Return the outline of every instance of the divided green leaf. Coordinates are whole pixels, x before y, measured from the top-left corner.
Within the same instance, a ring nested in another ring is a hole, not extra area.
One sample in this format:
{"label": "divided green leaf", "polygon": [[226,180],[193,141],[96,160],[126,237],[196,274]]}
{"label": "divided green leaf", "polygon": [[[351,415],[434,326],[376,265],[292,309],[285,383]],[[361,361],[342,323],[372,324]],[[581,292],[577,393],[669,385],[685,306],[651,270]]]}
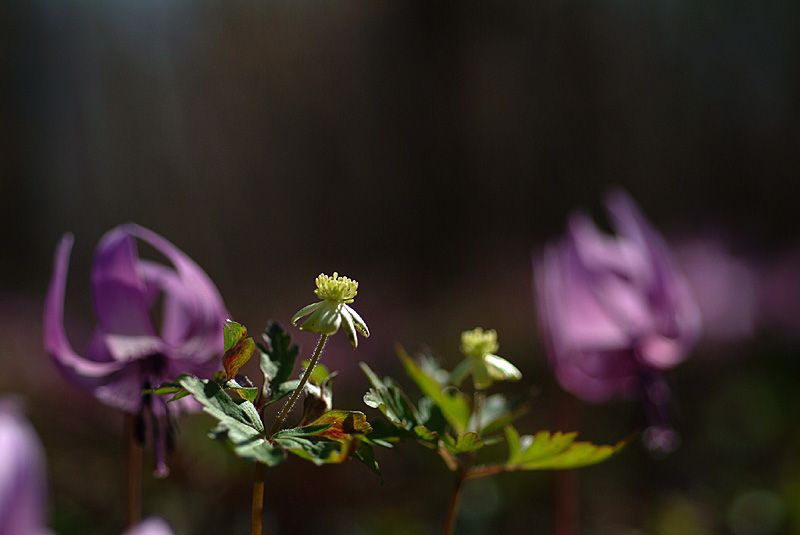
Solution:
{"label": "divided green leaf", "polygon": [[271,403],[292,391],[294,386],[287,391],[283,386],[289,382],[296,382],[288,380],[292,373],[299,350],[298,346],[292,343],[291,336],[283,330],[278,323],[270,322],[262,334],[263,343],[257,343],[260,353],[260,367],[264,377],[264,399]]}
{"label": "divided green leaf", "polygon": [[224,437],[240,457],[259,462],[272,466],[280,463],[285,457],[283,452],[265,440],[263,423],[254,405],[247,400],[237,404],[225,391],[221,385],[214,381],[204,381],[192,376],[182,376],[179,381],[180,385],[193,395],[196,400],[201,404],[205,412],[216,418],[219,422],[214,432],[215,437],[220,438]]}
{"label": "divided green leaf", "polygon": [[569,433],[541,431],[532,436],[528,435],[520,437],[518,433],[512,426],[508,426],[505,430],[509,453],[509,457],[506,463],[506,470],[533,470],[578,468],[598,463],[619,452],[628,442],[621,441],[614,445],[597,445],[587,442],[575,442],[576,433]]}

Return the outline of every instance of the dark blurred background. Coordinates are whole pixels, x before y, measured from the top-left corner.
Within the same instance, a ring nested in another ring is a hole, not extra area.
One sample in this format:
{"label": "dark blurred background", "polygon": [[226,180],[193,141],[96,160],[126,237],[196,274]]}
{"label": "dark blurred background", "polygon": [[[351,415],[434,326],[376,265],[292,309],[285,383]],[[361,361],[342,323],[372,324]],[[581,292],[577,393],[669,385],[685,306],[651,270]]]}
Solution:
{"label": "dark blurred background", "polygon": [[[456,363],[459,331],[479,325],[499,329],[502,353],[516,362],[526,377],[507,391],[532,394],[535,407],[518,427],[528,431],[555,425],[567,405],[573,425],[592,441],[613,441],[637,428],[637,408],[626,403],[590,407],[562,392],[551,376],[537,333],[531,289],[531,253],[562,232],[566,216],[577,207],[602,216],[602,195],[612,186],[624,187],[672,243],[714,236],[739,258],[752,259],[764,275],[800,245],[797,220],[800,72],[800,3],[708,0],[487,2],[196,2],[144,0],[136,2],[5,2],[1,14],[0,242],[0,392],[22,396],[49,456],[51,526],[59,534],[117,533],[123,518],[121,419],[60,379],[41,347],[41,310],[56,242],[65,231],[76,235],[67,300],[70,337],[79,348],[93,324],[87,283],[93,246],[106,230],[132,220],[163,234],[195,259],[216,282],[234,318],[256,329],[272,318],[283,322],[310,298],[315,274],[337,270],[360,280],[359,309],[375,334],[354,352],[344,344],[334,345],[324,359],[339,371],[337,405],[360,408],[365,384],[357,360],[401,378],[392,343],[432,347],[448,366]],[[800,433],[797,428],[800,329],[757,327],[732,340],[704,340],[690,359],[671,375],[682,448],[660,460],[635,443],[615,460],[579,473],[581,533],[762,535],[800,532]],[[297,460],[269,472],[267,483],[270,533],[437,533],[452,481],[449,473],[430,452],[407,446],[382,457],[385,483],[356,464],[316,469]],[[246,532],[250,470],[203,437],[211,422],[198,416],[186,419],[170,479],[146,481],[145,511],[166,517],[179,534]],[[474,482],[467,490],[459,534],[553,532],[553,474],[519,473]],[[314,339],[297,336],[306,353]],[[791,284],[797,270],[781,271]]]}

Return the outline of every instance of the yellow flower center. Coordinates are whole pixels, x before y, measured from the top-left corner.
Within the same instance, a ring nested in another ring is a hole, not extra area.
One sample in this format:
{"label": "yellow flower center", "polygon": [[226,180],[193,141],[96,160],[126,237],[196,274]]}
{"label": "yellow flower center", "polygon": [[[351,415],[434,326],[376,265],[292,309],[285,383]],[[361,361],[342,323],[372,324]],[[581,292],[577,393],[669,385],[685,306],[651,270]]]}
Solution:
{"label": "yellow flower center", "polygon": [[317,288],[314,293],[321,299],[328,301],[343,303],[351,303],[357,294],[358,282],[345,276],[340,277],[336,271],[332,276],[321,274],[315,280]]}
{"label": "yellow flower center", "polygon": [[493,354],[498,352],[499,346],[497,339],[497,334],[495,330],[485,330],[479,327],[472,330],[462,332],[461,337],[461,351],[466,355],[478,357],[482,357],[488,354]]}

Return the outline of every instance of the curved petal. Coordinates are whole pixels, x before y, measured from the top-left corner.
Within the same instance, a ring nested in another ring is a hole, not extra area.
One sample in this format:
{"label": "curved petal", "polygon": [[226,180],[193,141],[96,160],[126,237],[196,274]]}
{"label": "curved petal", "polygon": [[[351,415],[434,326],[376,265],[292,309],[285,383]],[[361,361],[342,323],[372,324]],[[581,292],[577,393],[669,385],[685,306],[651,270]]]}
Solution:
{"label": "curved petal", "polygon": [[187,345],[181,348],[177,357],[198,360],[205,360],[221,353],[223,349],[223,339],[222,335],[224,322],[228,315],[221,297],[217,289],[203,270],[185,254],[167,240],[146,228],[133,224],[124,225],[125,231],[149,244],[160,252],[174,265],[180,286],[174,278],[161,279],[169,299],[175,299],[172,305],[183,309],[191,319],[191,325],[187,334]]}
{"label": "curved petal", "polygon": [[130,336],[155,335],[155,330],[149,314],[145,283],[140,276],[138,266],[139,260],[134,239],[124,225],[113,229],[105,234],[96,248],[91,275],[93,303],[100,328],[106,333]]}
{"label": "curved petal", "polygon": [[41,445],[32,428],[9,402],[0,401],[0,533],[17,534],[40,534],[45,532],[45,481],[44,456]]}
{"label": "curved petal", "polygon": [[296,326],[299,320],[312,313],[325,303],[323,301],[319,301],[303,307],[293,315],[290,321],[292,325]]}
{"label": "curved petal", "polygon": [[484,358],[485,365],[491,378],[498,381],[516,381],[521,379],[522,375],[519,369],[507,360],[499,356],[491,354],[487,354]]}
{"label": "curved petal", "polygon": [[603,402],[619,398],[632,398],[637,394],[638,380],[632,362],[630,352],[624,351],[575,351],[563,356],[554,367],[559,384],[566,390],[586,401],[596,403]]}
{"label": "curved petal", "polygon": [[119,362],[99,362],[88,360],[75,353],[66,336],[63,319],[65,293],[69,259],[73,241],[72,235],[65,235],[60,242],[56,250],[54,262],[54,268],[45,303],[43,323],[44,343],[46,350],[65,374],[71,379],[83,385],[94,384],[100,382],[110,374],[121,369],[124,364]]}
{"label": "curved petal", "polygon": [[353,317],[348,309],[350,308],[346,305],[343,305],[341,309],[342,324],[344,325],[344,330],[347,337],[353,347],[356,348],[358,344],[356,329],[354,324]]}
{"label": "curved petal", "polygon": [[328,335],[332,335],[336,333],[340,327],[342,320],[340,309],[342,305],[338,303],[323,301],[321,306],[314,311],[299,327],[302,330]]}
{"label": "curved petal", "polygon": [[352,307],[348,305],[344,305],[343,308],[347,310],[353,318],[354,325],[356,329],[360,334],[366,338],[370,336],[369,330],[364,320]]}
{"label": "curved petal", "polygon": [[148,261],[140,261],[140,271],[148,287],[153,302],[162,291],[164,296],[161,335],[165,342],[173,346],[179,346],[185,342],[191,337],[194,325],[193,319],[196,314],[194,304],[194,300],[189,289],[182,282],[176,271],[166,266]]}
{"label": "curved petal", "polygon": [[556,352],[571,349],[588,349],[592,350],[621,348],[631,344],[628,332],[614,320],[600,303],[592,290],[592,278],[583,266],[572,244],[568,241],[559,245],[548,248],[536,268],[540,318],[545,321]]}
{"label": "curved petal", "polygon": [[[620,235],[634,243],[648,255],[648,263],[652,266],[650,283],[647,291],[656,320],[655,328],[661,336],[674,340],[683,350],[668,359],[662,359],[663,355],[653,355],[652,364],[662,367],[676,364],[685,358],[699,336],[701,325],[700,310],[691,294],[688,283],[673,261],[667,245],[659,233],[653,229],[630,197],[622,191],[613,191],[608,195],[607,204],[615,226]],[[642,356],[646,361],[650,359],[650,355],[643,352]]]}

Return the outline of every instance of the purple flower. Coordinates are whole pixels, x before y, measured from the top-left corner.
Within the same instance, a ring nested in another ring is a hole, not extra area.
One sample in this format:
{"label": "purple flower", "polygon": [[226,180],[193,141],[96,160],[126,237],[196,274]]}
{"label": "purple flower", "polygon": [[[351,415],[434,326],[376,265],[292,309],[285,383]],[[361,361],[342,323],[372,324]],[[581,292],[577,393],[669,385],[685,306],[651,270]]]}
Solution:
{"label": "purple flower", "polygon": [[760,318],[767,328],[786,335],[796,337],[800,334],[800,248],[794,248],[783,252],[762,268],[759,282]]}
{"label": "purple flower", "polygon": [[600,402],[615,398],[642,397],[652,425],[666,426],[665,408],[670,394],[660,372],[682,361],[696,342],[700,326],[699,312],[685,281],[675,268],[663,239],[646,221],[633,201],[621,191],[608,195],[607,204],[616,237],[602,233],[587,216],[578,213],[571,218],[567,235],[558,243],[548,246],[540,257],[535,258],[535,287],[538,300],[539,318],[555,375],[563,388],[587,401]]}
{"label": "purple flower", "polygon": [[734,255],[724,241],[712,238],[696,238],[682,241],[673,249],[698,304],[702,319],[704,341],[721,343],[742,341],[752,337],[758,328],[759,314],[759,275],[756,265],[746,258]]}
{"label": "purple flower", "polygon": [[[218,369],[223,346],[222,327],[227,314],[219,292],[202,269],[172,244],[152,231],[129,223],[112,229],[101,240],[95,252],[91,275],[92,298],[98,324],[87,348],[80,354],[74,351],[66,336],[63,319],[64,299],[69,259],[73,238],[68,234],[60,241],[55,255],[54,270],[45,305],[44,318],[44,344],[57,366],[70,381],[90,392],[105,404],[136,416],[141,430],[146,419],[150,419],[156,454],[158,475],[167,475],[163,452],[172,435],[171,420],[166,403],[158,396],[142,396],[142,390],[174,379],[183,372],[208,377]],[[172,266],[139,259],[135,238],[144,241],[166,257]],[[160,330],[151,318],[151,310],[158,302],[163,302]],[[180,403],[186,409],[190,404],[182,399]]]}
{"label": "purple flower", "polygon": [[124,535],[174,535],[174,533],[167,523],[163,520],[155,517],[146,519],[131,529],[125,532]]}
{"label": "purple flower", "polygon": [[0,400],[0,534],[37,535],[45,532],[44,516],[45,486],[44,457],[41,445],[34,431],[20,414],[13,402]]}

